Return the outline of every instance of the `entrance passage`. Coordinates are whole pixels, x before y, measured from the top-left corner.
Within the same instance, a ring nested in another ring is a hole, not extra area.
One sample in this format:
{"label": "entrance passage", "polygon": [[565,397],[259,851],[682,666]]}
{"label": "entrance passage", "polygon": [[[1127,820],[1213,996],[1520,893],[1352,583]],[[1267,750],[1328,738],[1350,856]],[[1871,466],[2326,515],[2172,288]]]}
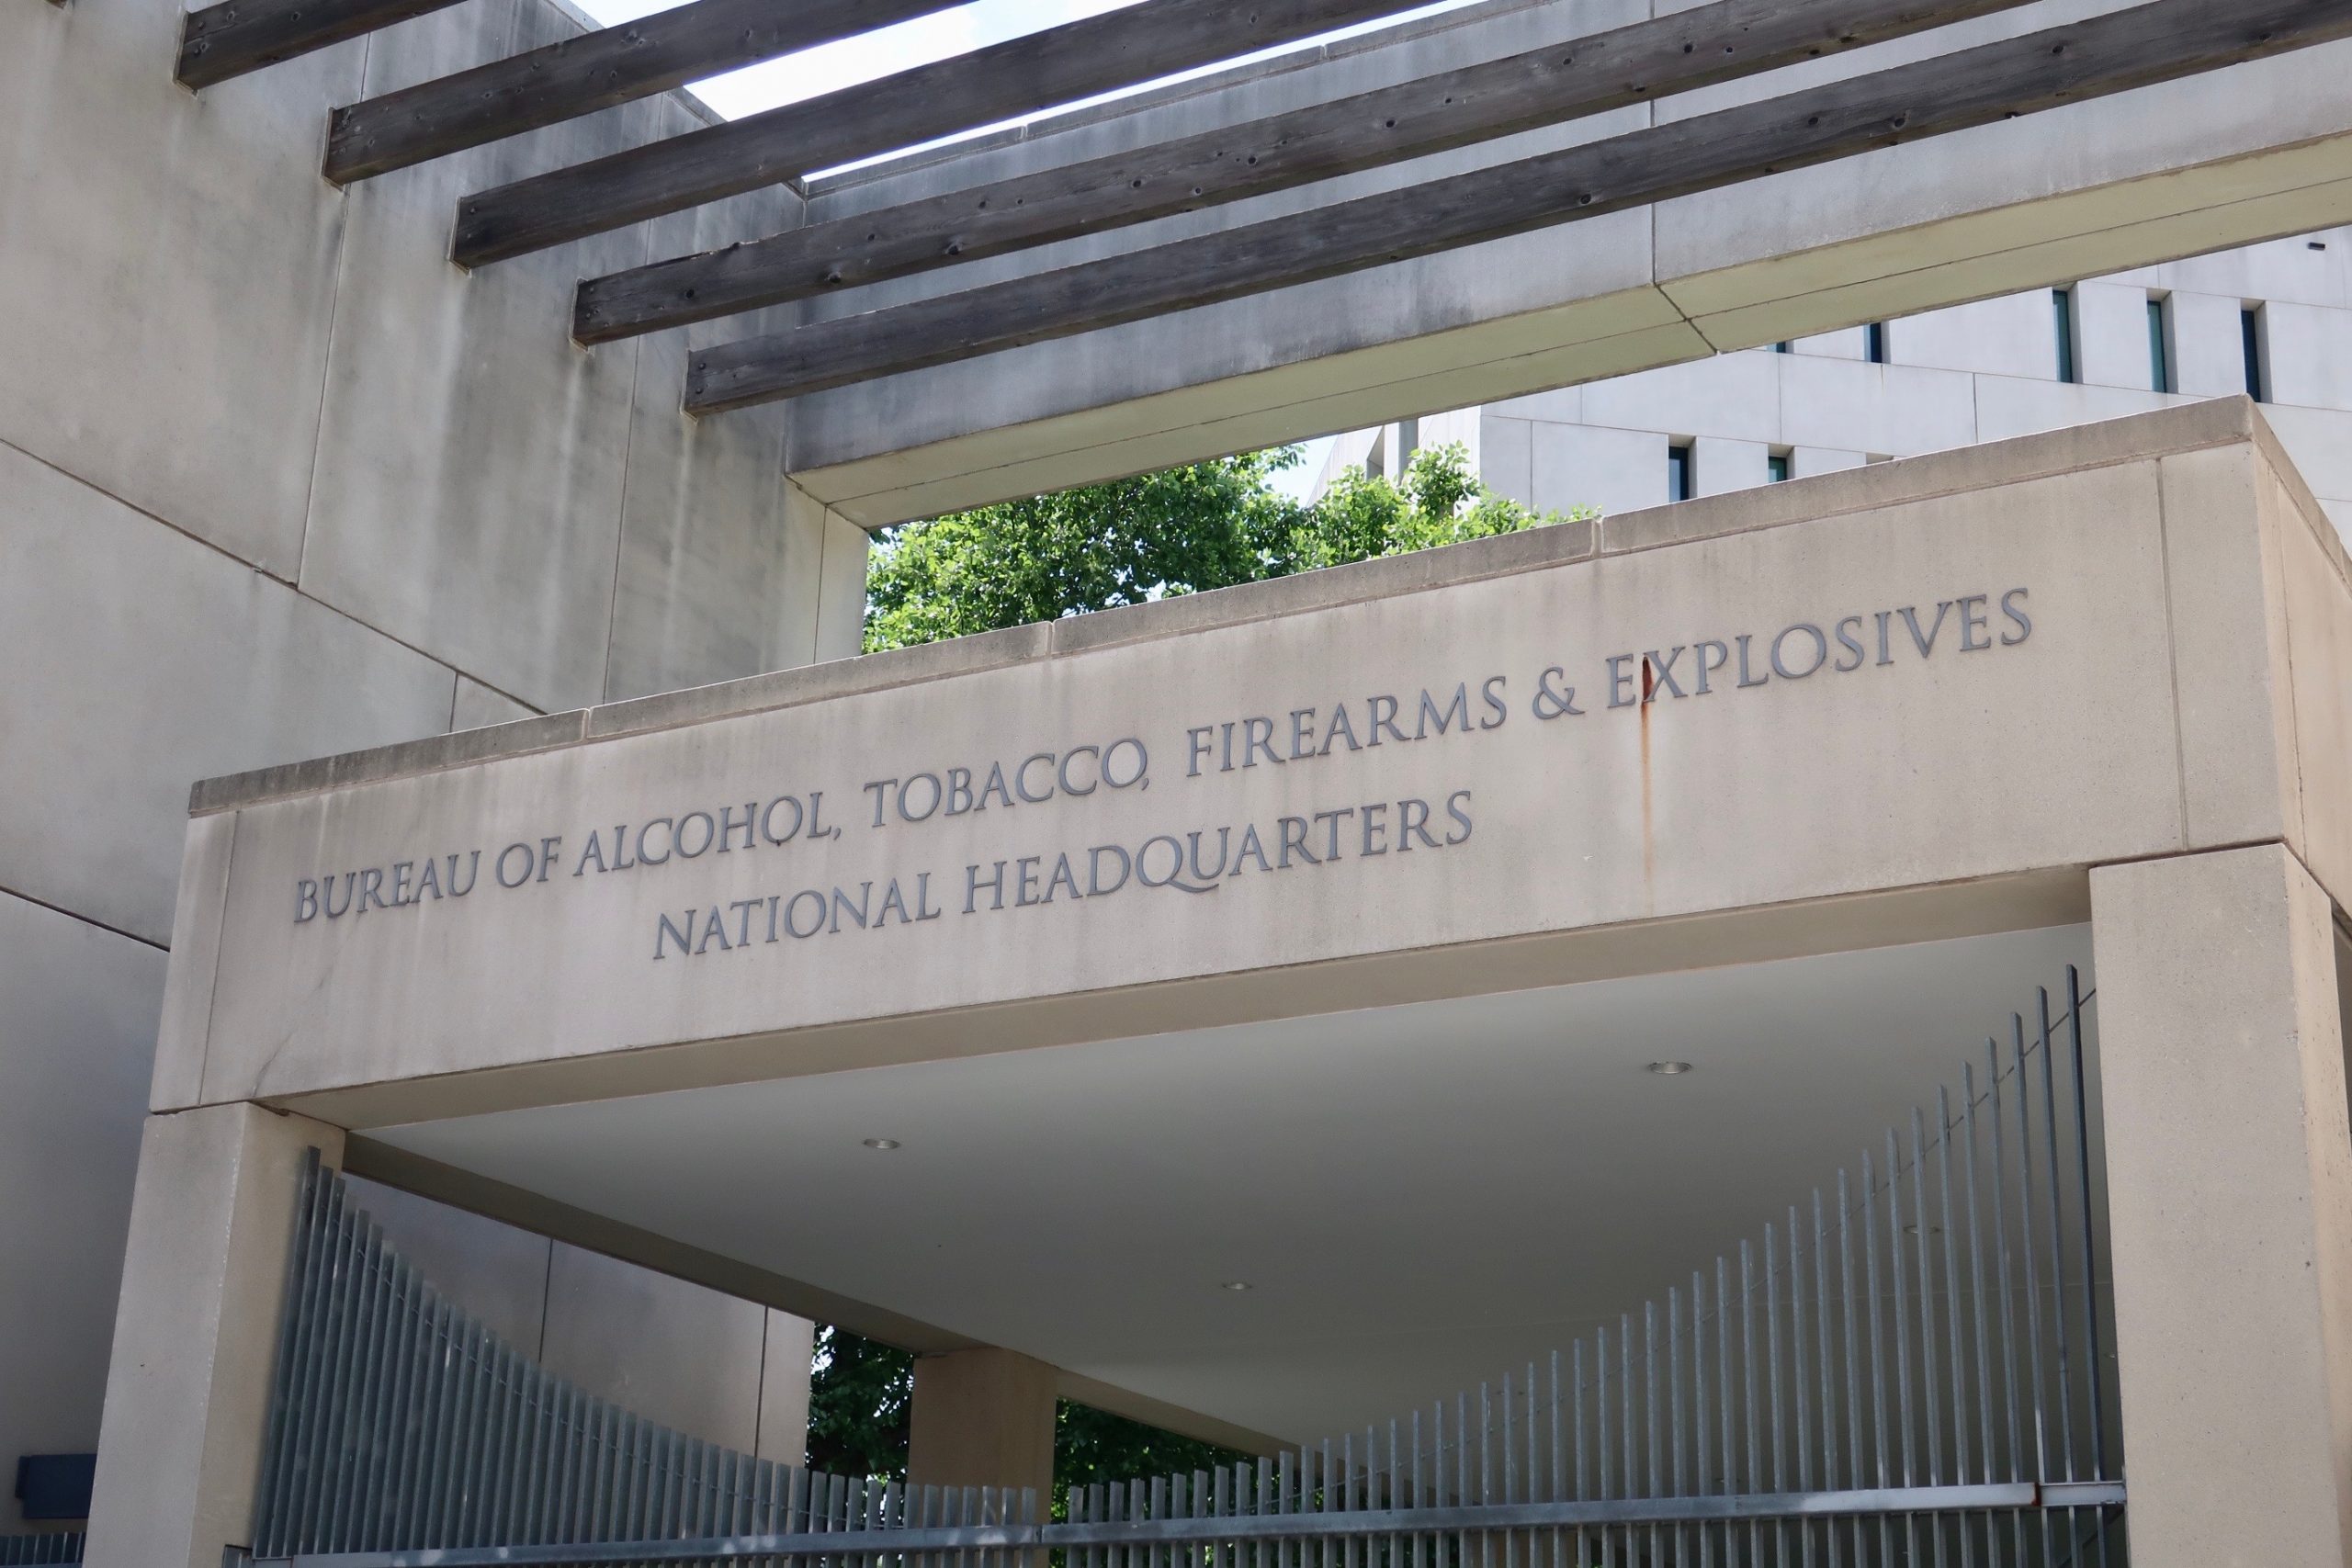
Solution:
{"label": "entrance passage", "polygon": [[2124,1502],[2107,1303],[2104,1192],[2089,995],[2071,967],[2056,998],[2046,989],[1928,1101],[1733,1247],[1543,1361],[1385,1423],[1225,1469],[1076,1489],[1053,1520],[1033,1493],[910,1486],[765,1462],[657,1427],[546,1374],[436,1295],[348,1201],[340,1176],[311,1164],[293,1261],[251,1562],[316,1568],[819,1561],[831,1568],[993,1568],[1055,1559],[1065,1568],[1517,1568],[1782,1563],[2121,1564]]}

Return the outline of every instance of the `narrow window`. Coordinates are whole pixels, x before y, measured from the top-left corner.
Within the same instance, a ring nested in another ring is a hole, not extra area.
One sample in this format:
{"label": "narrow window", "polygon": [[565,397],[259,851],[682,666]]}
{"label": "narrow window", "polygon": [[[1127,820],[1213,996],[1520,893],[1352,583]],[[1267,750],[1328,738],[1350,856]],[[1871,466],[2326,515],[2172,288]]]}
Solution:
{"label": "narrow window", "polygon": [[2170,393],[2177,390],[2170,346],[2171,330],[2169,297],[2151,297],[2146,305],[2152,389],[2160,393]]}
{"label": "narrow window", "polygon": [[1875,321],[1867,324],[1864,330],[1866,360],[1870,363],[1883,365],[1889,363],[1887,325],[1883,322]]}
{"label": "narrow window", "polygon": [[1692,452],[1690,446],[1669,446],[1668,452],[1668,500],[1673,502],[1691,499],[1693,475]]}
{"label": "narrow window", "polygon": [[2258,402],[2268,400],[2267,380],[2264,371],[2265,315],[2261,306],[2243,308],[2241,318],[2245,386],[2247,394]]}
{"label": "narrow window", "polygon": [[2075,319],[2075,298],[2072,288],[2052,289],[2053,329],[2056,355],[2057,379],[2062,383],[2075,384],[2079,381]]}
{"label": "narrow window", "polygon": [[1773,452],[1768,456],[1768,481],[1772,483],[1786,482],[1791,477],[1791,455],[1785,452]]}

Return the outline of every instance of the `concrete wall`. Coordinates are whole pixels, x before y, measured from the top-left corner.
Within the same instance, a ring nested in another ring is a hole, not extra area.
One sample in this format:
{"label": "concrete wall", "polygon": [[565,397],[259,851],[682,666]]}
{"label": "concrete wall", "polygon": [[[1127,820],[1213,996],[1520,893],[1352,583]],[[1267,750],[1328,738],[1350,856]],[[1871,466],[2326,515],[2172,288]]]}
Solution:
{"label": "concrete wall", "polygon": [[[1792,340],[1786,354],[1757,349],[1512,399],[1419,421],[1424,441],[1464,439],[1485,480],[1500,492],[1548,512],[1587,503],[1615,513],[1665,502],[1668,446],[1692,446],[1695,494],[1720,494],[1770,482],[1769,457],[1785,456],[1793,478],[2247,391],[2241,311],[2258,308],[2266,416],[2339,528],[2352,518],[2352,230],[2335,229],[2073,284],[2076,381],[2060,382],[2055,310],[2044,289],[1902,318],[1885,325],[1886,364],[1866,363],[1860,328]],[[2167,302],[2171,393],[2156,390],[2146,310],[2151,299]],[[1336,440],[1323,476],[1363,463],[1379,432],[1363,430]]]}
{"label": "concrete wall", "polygon": [[[676,412],[685,345],[674,335],[582,352],[561,332],[579,274],[797,220],[797,198],[767,196],[467,276],[444,259],[457,190],[687,128],[699,110],[682,97],[650,102],[338,192],[316,170],[331,106],[567,34],[580,24],[551,0],[479,0],[195,96],[171,80],[180,18],[173,0],[90,0],[0,14],[0,1256],[39,1264],[0,1271],[0,1476],[19,1454],[92,1448],[191,780],[227,770],[469,728],[551,709],[787,667],[854,649],[865,539],[782,481],[783,412],[694,424]],[[758,1387],[757,1324],[736,1337],[740,1388]]]}

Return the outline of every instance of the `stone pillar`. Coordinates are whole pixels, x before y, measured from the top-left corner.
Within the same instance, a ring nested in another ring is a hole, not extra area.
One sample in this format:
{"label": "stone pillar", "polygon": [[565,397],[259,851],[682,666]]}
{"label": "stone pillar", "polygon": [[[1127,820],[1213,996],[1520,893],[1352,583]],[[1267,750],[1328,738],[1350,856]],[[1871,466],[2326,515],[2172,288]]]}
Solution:
{"label": "stone pillar", "polygon": [[338,1129],[245,1103],[151,1116],[144,1131],[104,1409],[86,1560],[96,1568],[220,1568],[224,1545],[249,1546],[282,1301],[304,1154],[313,1146],[339,1166],[344,1134]]}
{"label": "stone pillar", "polygon": [[2352,1563],[2352,1146],[2332,902],[2290,853],[2267,846],[2097,869],[2091,875],[2097,997],[2113,1259],[2113,1297],[2132,1556],[2139,1568]]}
{"label": "stone pillar", "polygon": [[909,1483],[1035,1488],[1042,1512],[1053,1481],[1057,1373],[1050,1365],[1008,1349],[983,1348],[918,1358],[915,1363],[910,1415]]}

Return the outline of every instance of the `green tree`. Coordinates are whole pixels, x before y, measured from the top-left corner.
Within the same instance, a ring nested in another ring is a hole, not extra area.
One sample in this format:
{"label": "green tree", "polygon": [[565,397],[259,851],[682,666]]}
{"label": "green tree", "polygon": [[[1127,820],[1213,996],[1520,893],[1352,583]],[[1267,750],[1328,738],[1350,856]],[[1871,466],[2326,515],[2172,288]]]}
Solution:
{"label": "green tree", "polygon": [[1350,469],[1309,504],[1275,491],[1271,480],[1300,460],[1296,448],[1241,455],[1116,481],[978,508],[884,531],[868,566],[867,650],[907,646],[1500,534],[1564,518],[1533,513],[1486,489],[1470,471],[1463,447],[1449,446],[1418,451],[1400,483]]}

